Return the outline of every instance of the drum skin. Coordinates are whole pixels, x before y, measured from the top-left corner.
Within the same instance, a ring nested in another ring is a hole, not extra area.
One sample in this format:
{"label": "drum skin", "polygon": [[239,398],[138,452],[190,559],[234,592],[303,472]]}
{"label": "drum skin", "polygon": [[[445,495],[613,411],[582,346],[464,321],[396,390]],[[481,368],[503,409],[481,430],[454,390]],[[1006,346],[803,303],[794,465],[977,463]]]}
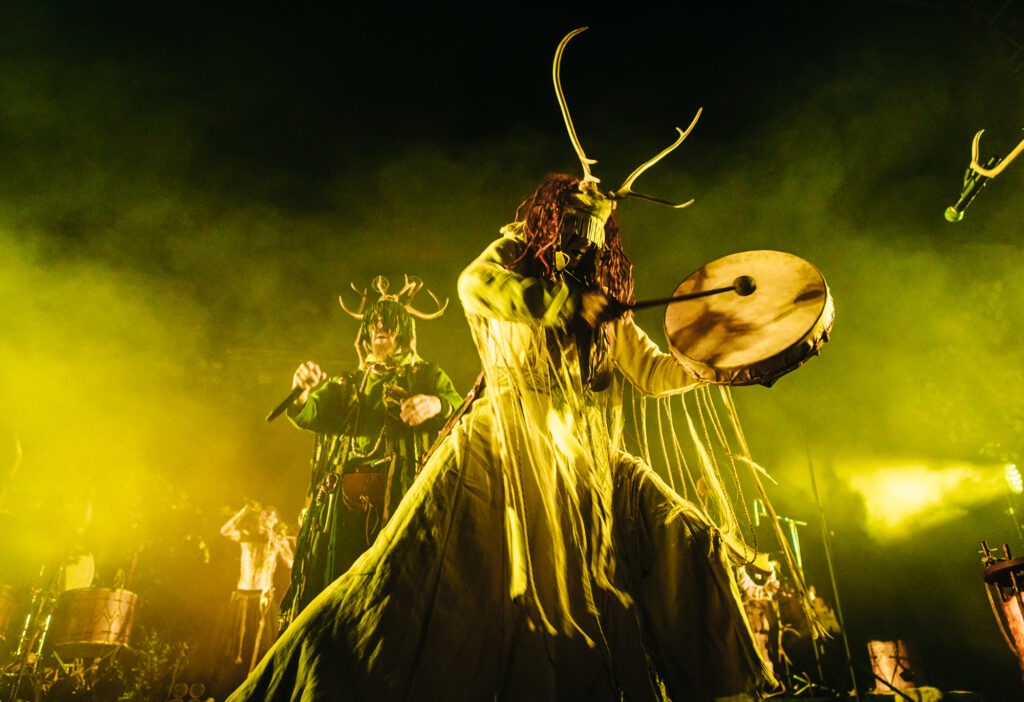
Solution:
{"label": "drum skin", "polygon": [[715,260],[687,277],[676,289],[673,297],[733,286],[742,275],[752,277],[755,287],[752,293],[744,295],[731,291],[670,303],[666,309],[665,332],[672,354],[690,373],[706,382],[723,385],[770,385],[814,356],[829,339],[834,319],[834,305],[829,288],[817,267],[792,254],[771,250],[753,250],[734,254]]}

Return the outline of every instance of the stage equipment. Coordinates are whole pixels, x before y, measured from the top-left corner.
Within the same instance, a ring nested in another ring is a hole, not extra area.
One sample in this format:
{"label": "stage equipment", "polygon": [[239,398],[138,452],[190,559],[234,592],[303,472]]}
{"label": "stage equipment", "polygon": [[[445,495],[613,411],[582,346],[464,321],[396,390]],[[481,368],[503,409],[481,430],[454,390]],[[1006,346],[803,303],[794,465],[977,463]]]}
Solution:
{"label": "stage equipment", "polygon": [[304,392],[304,387],[298,386],[291,390],[291,391],[266,417],[266,421],[270,422],[277,418],[279,415],[286,411],[289,406]]}
{"label": "stage equipment", "polygon": [[[955,222],[961,221],[967,208],[991,179],[968,167],[965,172],[960,195],[956,203],[946,209],[944,214],[946,221]],[[990,169],[998,165],[1002,159],[998,157],[992,157],[986,162],[985,167]]]}
{"label": "stage equipment", "polygon": [[1015,464],[1009,464],[1004,468],[1004,473],[1008,488],[1015,494],[1020,494],[1024,493],[1024,481],[1018,468]]}
{"label": "stage equipment", "polygon": [[986,542],[981,541],[984,570],[983,576],[990,605],[1002,635],[1011,651],[1018,659],[1024,681],[1024,558],[1012,558],[1007,544],[1002,545],[1003,558],[994,555]]}
{"label": "stage equipment", "polygon": [[989,157],[983,167],[979,163],[979,142],[984,130],[979,130],[972,141],[972,160],[965,173],[960,196],[957,202],[945,210],[945,220],[955,222],[962,220],[965,210],[990,180],[998,175],[1024,150],[1024,139],[1004,158],[996,156]]}
{"label": "stage equipment", "polygon": [[62,659],[103,657],[117,648],[128,644],[138,598],[135,593],[122,589],[82,588],[64,592],[60,595],[55,610],[52,628],[51,641],[57,653]]}
{"label": "stage equipment", "polygon": [[7,640],[14,614],[17,608],[18,600],[15,589],[6,585],[0,585],[0,642],[4,642]]}
{"label": "stage equipment", "polygon": [[42,566],[38,577],[27,593],[29,601],[23,612],[19,611],[20,620],[15,628],[17,635],[12,641],[14,648],[0,670],[0,678],[5,701],[14,702],[29,695],[39,696],[43,687],[43,666],[44,650],[48,645],[48,635],[58,592],[58,584],[62,577],[63,569]]}
{"label": "stage equipment", "polygon": [[187,683],[183,682],[179,682],[172,685],[167,702],[198,702],[206,692],[206,685],[201,682]]}
{"label": "stage equipment", "polygon": [[[673,355],[690,373],[707,382],[724,385],[771,385],[780,377],[794,370],[820,351],[829,338],[834,320],[834,306],[828,286],[817,268],[795,255],[774,250],[757,250],[737,253],[720,258],[695,271],[680,284],[672,297],[678,300],[668,306],[665,317],[665,332]],[[741,294],[702,296],[723,290],[735,290]]]}
{"label": "stage equipment", "polygon": [[874,692],[880,695],[890,695],[894,692],[902,692],[901,697],[908,698],[907,691],[920,687],[914,657],[910,648],[904,641],[882,641],[874,640],[867,643],[872,670],[876,680]]}
{"label": "stage equipment", "polygon": [[1024,528],[1021,524],[1017,511],[1017,507],[1015,503],[1020,501],[1020,496],[1024,491],[1024,481],[1018,468],[1015,464],[1007,464],[1004,469],[1004,474],[1006,485],[1006,490],[1005,494],[1007,505],[1007,512],[1013,524],[1018,539],[1024,541]]}

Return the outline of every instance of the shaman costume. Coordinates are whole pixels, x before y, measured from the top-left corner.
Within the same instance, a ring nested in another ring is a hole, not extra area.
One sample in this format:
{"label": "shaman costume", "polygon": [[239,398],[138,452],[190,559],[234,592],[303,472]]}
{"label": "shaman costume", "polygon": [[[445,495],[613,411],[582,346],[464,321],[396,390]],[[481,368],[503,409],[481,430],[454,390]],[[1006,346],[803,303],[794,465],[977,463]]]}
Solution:
{"label": "shaman costume", "polygon": [[602,350],[593,377],[615,374],[653,396],[683,392],[699,384],[626,317],[597,329],[603,342],[582,344],[560,324],[576,305],[575,293],[564,282],[546,283],[515,270],[524,246],[513,226],[461,275],[459,291],[483,361],[487,388],[441,443],[374,544],[293,622],[230,701],[407,699],[590,700],[714,700],[756,691],[771,680],[752,638],[730,570],[729,553],[717,531],[640,460],[621,451],[613,420],[617,382],[604,392],[592,390],[581,373],[580,352]]}
{"label": "shaman costume", "polygon": [[[709,449],[699,446],[700,477],[678,488],[696,492],[695,502],[685,499],[641,458],[626,451],[622,391],[628,384],[655,402],[692,394],[705,398],[707,387],[662,350],[631,320],[632,274],[612,211],[638,174],[672,148],[636,171],[614,194],[600,191],[569,124],[586,176],[550,175],[518,209],[515,220],[459,277],[459,294],[482,362],[485,388],[435,448],[412,487],[372,546],[300,614],[229,702],[289,702],[293,700],[433,700],[699,702],[750,699],[776,684],[753,639],[734,576],[736,566],[752,562],[733,528],[736,518]],[[555,58],[556,90],[561,51],[577,30],[563,39]],[[687,414],[692,436],[699,444],[699,423]]]}
{"label": "shaman costume", "polygon": [[[297,540],[291,583],[281,605],[281,623],[286,626],[320,591],[351,566],[355,559],[372,543],[415,478],[421,460],[449,416],[463,400],[444,371],[407,348],[401,354],[384,359],[366,356],[360,369],[333,377],[311,393],[303,407],[288,409],[288,417],[295,426],[316,433],[305,512]],[[435,396],[441,400],[441,413],[417,426],[411,427],[399,419],[398,408],[402,399],[420,394]],[[392,305],[392,314],[405,315],[396,302],[378,302],[372,309]]]}

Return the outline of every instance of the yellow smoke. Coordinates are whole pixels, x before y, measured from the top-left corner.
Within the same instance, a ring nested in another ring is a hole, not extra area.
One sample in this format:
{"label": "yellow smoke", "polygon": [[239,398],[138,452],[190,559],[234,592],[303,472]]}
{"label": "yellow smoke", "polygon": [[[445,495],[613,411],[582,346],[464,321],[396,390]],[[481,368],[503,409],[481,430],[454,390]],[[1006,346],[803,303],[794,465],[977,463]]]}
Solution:
{"label": "yellow smoke", "polygon": [[913,531],[919,531],[961,518],[974,506],[1005,499],[1008,488],[1001,465],[950,464],[937,466],[914,463],[902,463],[851,470],[849,481],[851,487],[863,497],[867,515],[867,524],[872,536],[880,540],[894,539]]}

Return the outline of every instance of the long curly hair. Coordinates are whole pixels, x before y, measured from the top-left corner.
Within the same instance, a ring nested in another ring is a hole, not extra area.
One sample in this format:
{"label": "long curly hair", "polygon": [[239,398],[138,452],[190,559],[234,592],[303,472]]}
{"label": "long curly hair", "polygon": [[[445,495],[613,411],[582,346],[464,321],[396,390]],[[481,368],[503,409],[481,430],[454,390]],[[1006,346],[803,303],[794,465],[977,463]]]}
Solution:
{"label": "long curly hair", "polygon": [[[524,266],[529,275],[550,280],[555,271],[555,253],[559,245],[563,218],[572,196],[579,191],[580,177],[556,173],[545,177],[533,194],[522,202],[516,210],[516,221],[523,223],[523,234],[527,248],[516,263]],[[581,275],[589,282],[600,286],[606,294],[623,303],[629,304],[635,301],[631,263],[623,251],[619,227],[613,211],[605,224],[605,246],[594,257],[585,257],[583,265],[593,270],[576,270],[577,277]]]}

